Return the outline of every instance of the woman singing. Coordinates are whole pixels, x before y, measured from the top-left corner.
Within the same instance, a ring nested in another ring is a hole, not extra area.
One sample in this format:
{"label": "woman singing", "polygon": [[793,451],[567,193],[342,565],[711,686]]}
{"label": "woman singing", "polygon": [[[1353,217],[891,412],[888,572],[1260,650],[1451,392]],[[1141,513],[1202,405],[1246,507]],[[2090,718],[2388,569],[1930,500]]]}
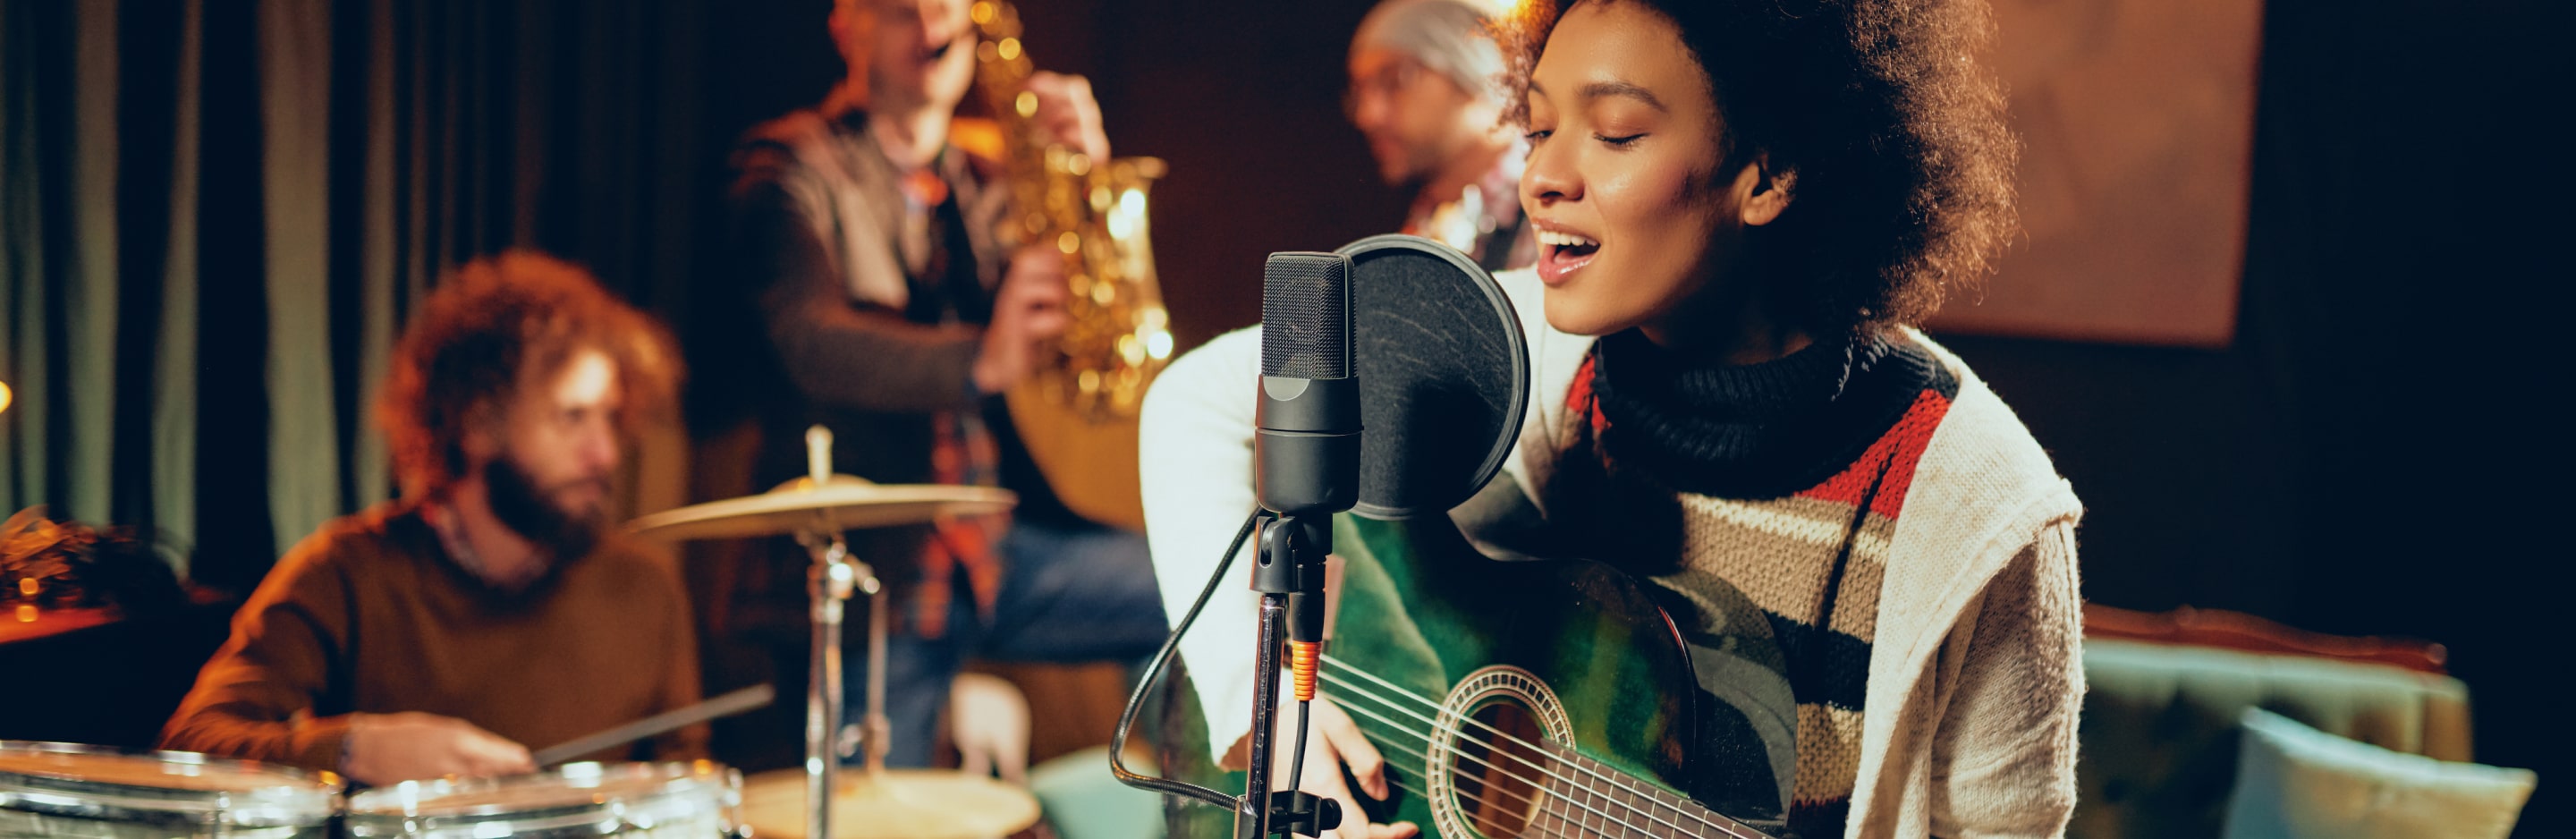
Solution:
{"label": "woman singing", "polygon": [[[1800,837],[2059,836],[2073,804],[2081,629],[2074,532],[2081,506],[2012,412],[1959,360],[1910,327],[1934,311],[1945,289],[1975,282],[2014,226],[2009,179],[2014,155],[1997,84],[1974,61],[1988,29],[1984,4],[1967,0],[1578,0],[1560,14],[1532,13],[1517,24],[1514,83],[1531,148],[1519,195],[1541,245],[1535,273],[1502,276],[1523,309],[1545,312],[1529,334],[1539,390],[1506,480],[1451,517],[1489,549],[1605,561],[1649,582],[1687,643],[1702,702],[1717,706],[1724,747],[1695,761],[1710,808]],[[1148,402],[1146,436],[1161,453],[1146,469],[1147,514],[1168,612],[1186,606],[1251,496],[1247,470],[1211,477],[1204,463],[1242,464],[1258,335],[1224,337],[1172,366]],[[1248,609],[1237,622],[1202,622],[1183,644],[1217,744],[1233,744],[1248,728]],[[1346,763],[1368,797],[1385,797],[1384,760],[1341,712],[1318,701],[1305,787],[1360,812],[1338,769]],[[1343,836],[1403,837],[1415,826],[1354,823]]]}

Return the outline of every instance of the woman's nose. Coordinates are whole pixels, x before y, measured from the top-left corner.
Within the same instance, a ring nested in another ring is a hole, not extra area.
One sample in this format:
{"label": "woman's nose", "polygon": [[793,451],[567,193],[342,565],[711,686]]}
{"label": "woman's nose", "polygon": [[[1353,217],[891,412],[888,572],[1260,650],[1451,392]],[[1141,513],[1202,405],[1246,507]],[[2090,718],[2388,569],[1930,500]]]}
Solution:
{"label": "woman's nose", "polygon": [[1521,198],[1526,207],[1546,206],[1559,201],[1580,200],[1582,193],[1581,179],[1569,152],[1561,144],[1542,142],[1534,147],[1527,161],[1521,183]]}

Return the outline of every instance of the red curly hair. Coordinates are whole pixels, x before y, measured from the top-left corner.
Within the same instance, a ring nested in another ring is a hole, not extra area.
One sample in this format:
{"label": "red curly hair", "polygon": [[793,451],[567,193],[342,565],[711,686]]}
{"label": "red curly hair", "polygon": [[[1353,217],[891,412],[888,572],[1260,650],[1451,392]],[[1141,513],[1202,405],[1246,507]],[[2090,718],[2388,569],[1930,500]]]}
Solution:
{"label": "red curly hair", "polygon": [[463,442],[473,423],[508,405],[521,386],[545,382],[583,351],[598,350],[614,360],[626,404],[621,421],[631,437],[634,422],[669,410],[682,373],[670,337],[655,320],[611,295],[583,267],[536,252],[520,250],[476,260],[458,268],[426,298],[398,346],[378,410],[405,493],[435,495],[465,476],[469,466]]}

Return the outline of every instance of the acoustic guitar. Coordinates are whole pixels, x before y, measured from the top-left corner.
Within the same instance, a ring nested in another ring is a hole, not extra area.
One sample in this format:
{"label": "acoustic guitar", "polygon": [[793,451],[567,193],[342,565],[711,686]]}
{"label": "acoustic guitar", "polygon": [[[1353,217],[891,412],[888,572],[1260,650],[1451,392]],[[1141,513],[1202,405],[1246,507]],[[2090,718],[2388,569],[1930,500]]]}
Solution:
{"label": "acoustic guitar", "polygon": [[[1587,839],[1594,837],[1775,837],[1785,834],[1770,803],[1760,821],[1731,818],[1700,802],[1730,800],[1718,777],[1721,723],[1698,688],[1681,635],[1642,582],[1608,566],[1584,561],[1502,562],[1482,556],[1444,516],[1389,522],[1344,515],[1336,518],[1335,553],[1344,560],[1333,637],[1325,651],[1321,691],[1345,710],[1386,759],[1390,799],[1366,804],[1372,822],[1413,821],[1432,837]],[[1231,793],[1244,789],[1244,772],[1220,772],[1209,755],[1204,719],[1182,663],[1165,695],[1158,749],[1166,774]],[[1166,804],[1174,837],[1231,836],[1231,812],[1174,798]]]}

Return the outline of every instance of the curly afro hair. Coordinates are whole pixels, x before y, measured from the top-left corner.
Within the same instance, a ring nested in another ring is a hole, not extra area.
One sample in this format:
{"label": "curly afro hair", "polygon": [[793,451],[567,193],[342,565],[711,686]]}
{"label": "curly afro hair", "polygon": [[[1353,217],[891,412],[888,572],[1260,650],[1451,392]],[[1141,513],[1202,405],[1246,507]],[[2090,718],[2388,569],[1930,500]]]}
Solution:
{"label": "curly afro hair", "polygon": [[[1719,171],[1733,171],[1757,155],[1796,174],[1793,202],[1780,218],[1752,233],[1755,248],[1787,287],[1774,290],[1784,313],[1817,334],[1917,323],[1937,309],[1946,289],[1974,285],[2017,227],[2011,178],[2019,146],[2006,125],[2002,85],[1974,60],[1992,32],[1983,0],[1576,0],[1572,3],[1635,3],[1673,24],[1714,89],[1725,140]],[[1526,124],[1527,82],[1560,13],[1548,0],[1533,0],[1497,25],[1506,49],[1516,120]]]}
{"label": "curly afro hair", "polygon": [[378,409],[406,493],[439,494],[465,475],[469,465],[463,442],[470,426],[482,413],[507,406],[520,387],[546,381],[586,349],[606,353],[615,363],[625,404],[620,421],[631,435],[636,421],[669,411],[682,370],[667,333],[651,318],[613,296],[580,266],[532,251],[518,250],[466,263],[429,294],[399,343]]}

